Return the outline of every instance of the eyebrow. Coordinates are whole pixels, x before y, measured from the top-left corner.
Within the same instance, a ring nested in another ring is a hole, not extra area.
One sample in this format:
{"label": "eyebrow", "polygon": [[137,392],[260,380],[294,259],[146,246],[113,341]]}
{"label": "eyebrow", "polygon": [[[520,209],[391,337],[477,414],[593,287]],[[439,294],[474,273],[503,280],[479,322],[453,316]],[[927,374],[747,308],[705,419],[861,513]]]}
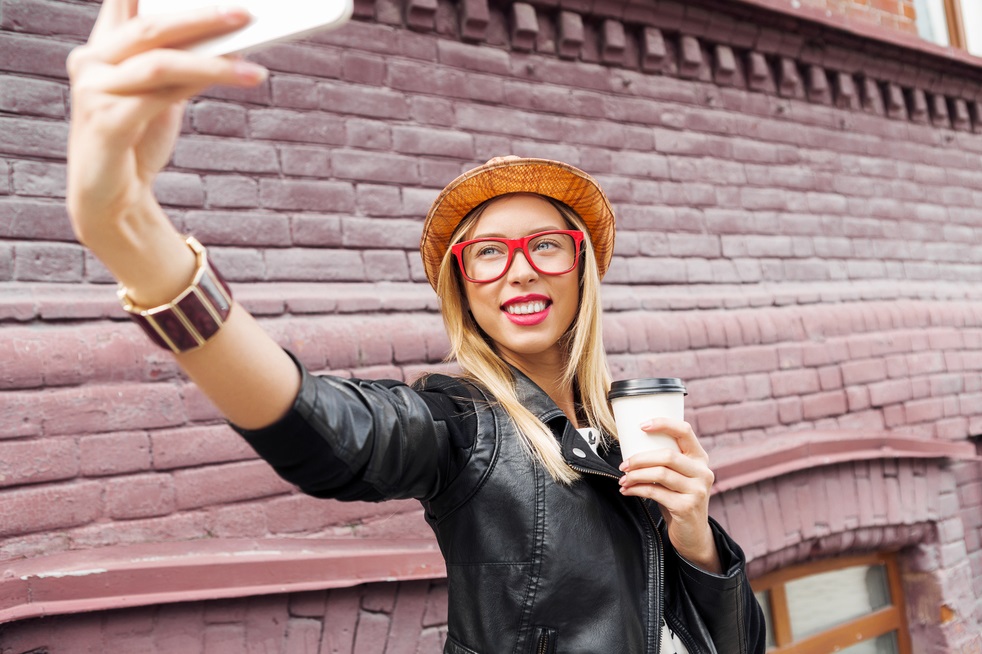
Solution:
{"label": "eyebrow", "polygon": [[[525,236],[547,231],[562,231],[570,228],[564,227],[544,226],[531,229],[525,234]],[[470,240],[489,238],[511,238],[501,233],[488,233],[486,234],[476,235],[472,236]],[[515,237],[519,239],[523,237]]]}

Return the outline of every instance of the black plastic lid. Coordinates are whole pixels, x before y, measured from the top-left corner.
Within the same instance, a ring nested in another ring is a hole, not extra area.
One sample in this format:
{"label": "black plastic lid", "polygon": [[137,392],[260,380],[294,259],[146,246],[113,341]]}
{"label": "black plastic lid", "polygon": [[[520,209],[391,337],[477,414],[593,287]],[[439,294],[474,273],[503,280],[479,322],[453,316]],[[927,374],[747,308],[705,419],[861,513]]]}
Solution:
{"label": "black plastic lid", "polygon": [[641,378],[613,382],[607,396],[611,400],[622,397],[660,393],[676,393],[680,392],[687,396],[687,391],[681,379],[677,378]]}

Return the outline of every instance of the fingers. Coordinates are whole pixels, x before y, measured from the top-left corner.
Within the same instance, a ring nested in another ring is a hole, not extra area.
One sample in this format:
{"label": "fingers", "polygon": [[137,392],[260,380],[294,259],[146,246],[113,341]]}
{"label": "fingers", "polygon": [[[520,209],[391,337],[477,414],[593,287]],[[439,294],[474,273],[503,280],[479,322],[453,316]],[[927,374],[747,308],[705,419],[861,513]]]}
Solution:
{"label": "fingers", "polygon": [[673,511],[681,511],[708,506],[709,492],[716,477],[708,465],[708,456],[689,424],[683,421],[664,419],[653,419],[641,426],[645,431],[670,435],[678,441],[681,452],[666,448],[643,451],[635,455],[621,465],[621,470],[626,472],[620,480],[622,494],[651,498]]}
{"label": "fingers", "polygon": [[714,481],[714,473],[705,463],[674,453],[666,452],[671,455],[663,464],[641,465],[633,458],[630,466],[622,466],[626,473],[619,480],[622,489],[628,489],[638,486],[660,486],[673,493],[688,494],[708,498],[709,491]]}
{"label": "fingers", "polygon": [[104,0],[90,36],[90,42],[99,39],[105,34],[115,29],[137,14],[137,0]]}
{"label": "fingers", "polygon": [[188,12],[147,16],[136,16],[120,25],[110,38],[89,39],[94,56],[107,63],[117,63],[137,54],[157,48],[177,48],[210,37],[219,35],[247,25],[251,19],[251,15],[242,8],[207,8]]}
{"label": "fingers", "polygon": [[183,51],[157,49],[131,57],[115,68],[104,80],[102,91],[119,95],[139,94],[178,87],[203,88],[213,84],[224,84],[240,86],[252,86],[264,80],[268,74],[265,68],[246,61],[216,57],[204,57]]}
{"label": "fingers", "polygon": [[206,8],[193,11],[149,16],[140,16],[136,14],[137,0],[105,0],[86,46],[74,49],[69,58],[69,73],[73,72],[83,63],[92,60],[110,64],[118,63],[134,55],[156,48],[177,48],[210,37],[217,36],[247,25],[252,16],[243,8]]}
{"label": "fingers", "polygon": [[677,440],[682,453],[691,456],[708,460],[708,456],[698,439],[692,427],[688,422],[666,418],[653,418],[641,424],[641,429],[648,433],[666,434],[673,437]]}
{"label": "fingers", "polygon": [[652,500],[658,504],[666,515],[666,521],[671,522],[680,518],[684,523],[701,524],[707,520],[712,474],[708,469],[697,477],[688,477],[668,468],[662,467],[655,467],[629,473],[620,479],[620,491],[622,495]]}

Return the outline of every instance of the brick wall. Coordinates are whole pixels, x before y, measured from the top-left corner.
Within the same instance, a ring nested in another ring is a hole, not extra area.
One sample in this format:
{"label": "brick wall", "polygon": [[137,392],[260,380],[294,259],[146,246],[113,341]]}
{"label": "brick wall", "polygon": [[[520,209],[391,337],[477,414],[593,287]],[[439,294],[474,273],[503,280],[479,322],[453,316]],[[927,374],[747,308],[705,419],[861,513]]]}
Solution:
{"label": "brick wall", "polygon": [[[841,30],[752,3],[557,3],[503,4],[379,0],[359,3],[356,22],[337,32],[254,55],[273,70],[269,82],[252,91],[213,90],[191,103],[171,167],[159,178],[158,194],[178,226],[205,241],[243,303],[312,369],[347,375],[406,378],[440,365],[447,343],[415,249],[426,208],[446,181],[475,163],[503,153],[561,158],[596,174],[616,207],[619,230],[614,262],[605,283],[606,339],[616,377],[672,373],[690,383],[689,416],[715,457],[767,448],[773,439],[820,431],[859,434],[891,433],[961,443],[982,433],[982,71],[970,64]],[[215,538],[427,536],[417,504],[345,505],[299,497],[256,460],[164,353],[154,350],[119,312],[107,272],[73,240],[63,205],[68,103],[63,59],[90,30],[96,3],[53,0],[4,0],[0,14],[0,519],[0,560],[141,543]],[[920,652],[976,651],[982,616],[979,463],[900,460],[798,472],[717,495],[713,509],[742,535],[759,571],[824,555],[878,548],[903,548],[911,627]],[[30,623],[15,623],[0,633],[3,654],[56,644]],[[904,513],[906,481],[916,484],[923,511]],[[292,613],[298,640],[314,632],[313,616]],[[440,632],[433,619],[418,622],[421,640]],[[834,510],[842,495],[859,500],[853,513]],[[286,635],[282,651],[317,651]],[[773,504],[790,487],[803,505]]]}
{"label": "brick wall", "polygon": [[[269,595],[235,600],[173,604],[49,618],[25,622],[7,633],[0,646],[4,652],[70,652],[74,654],[103,654],[109,651],[155,654],[222,654],[348,652],[359,654],[411,654],[441,651],[446,624],[446,588],[445,583],[403,582],[285,595]],[[35,649],[40,642],[48,649]]]}

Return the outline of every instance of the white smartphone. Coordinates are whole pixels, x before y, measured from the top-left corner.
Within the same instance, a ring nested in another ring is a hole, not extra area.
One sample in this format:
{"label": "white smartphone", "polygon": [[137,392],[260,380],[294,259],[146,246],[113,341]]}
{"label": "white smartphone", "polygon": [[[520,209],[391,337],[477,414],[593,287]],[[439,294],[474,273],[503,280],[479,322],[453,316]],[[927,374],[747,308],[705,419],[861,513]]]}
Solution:
{"label": "white smartphone", "polygon": [[140,15],[156,15],[186,11],[212,6],[242,7],[252,14],[253,20],[246,26],[236,31],[189,46],[188,50],[198,53],[213,56],[242,53],[285,40],[299,38],[316,31],[340,27],[351,17],[353,10],[353,0],[248,0],[139,0],[138,11]]}

